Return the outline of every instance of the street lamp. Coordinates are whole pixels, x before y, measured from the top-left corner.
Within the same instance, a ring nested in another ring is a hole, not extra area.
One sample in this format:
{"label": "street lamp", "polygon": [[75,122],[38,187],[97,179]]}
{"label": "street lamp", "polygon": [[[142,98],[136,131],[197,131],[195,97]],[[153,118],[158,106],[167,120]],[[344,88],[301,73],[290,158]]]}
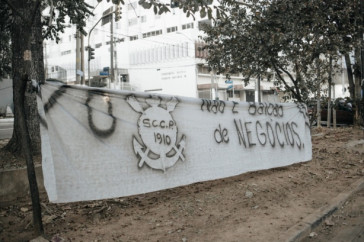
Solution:
{"label": "street lamp", "polygon": [[[88,37],[88,44],[87,48],[89,52],[88,65],[88,79],[89,85],[91,88],[90,75],[90,60],[94,58],[90,58],[91,55],[92,57],[92,50],[94,50],[95,49],[91,48],[90,43],[90,37],[92,32],[99,22],[103,19],[114,13],[114,11],[111,11],[111,12],[101,17],[91,29],[89,32]],[[112,19],[111,17],[111,21],[113,21]]]}

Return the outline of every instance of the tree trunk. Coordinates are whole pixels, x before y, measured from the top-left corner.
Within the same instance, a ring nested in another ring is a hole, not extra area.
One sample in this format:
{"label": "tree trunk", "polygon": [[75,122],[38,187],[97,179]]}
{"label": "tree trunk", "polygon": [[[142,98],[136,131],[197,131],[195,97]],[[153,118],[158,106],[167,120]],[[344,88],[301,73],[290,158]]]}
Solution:
{"label": "tree trunk", "polygon": [[360,104],[361,94],[361,65],[360,67],[361,60],[360,62],[361,56],[361,48],[359,47],[355,49],[355,62],[356,62],[354,70],[355,84],[355,104],[356,108],[355,109],[354,120],[354,124],[356,125],[360,125],[360,112],[359,114],[361,103]]}
{"label": "tree trunk", "polygon": [[[44,77],[43,49],[42,44],[43,40],[42,35],[41,17],[40,8],[38,8],[33,26],[31,28],[31,34],[29,35],[29,27],[24,21],[17,17],[18,22],[11,25],[12,50],[13,56],[12,61],[13,75],[13,91],[14,113],[14,129],[12,137],[6,147],[9,150],[13,153],[20,155],[24,153],[21,138],[21,133],[19,115],[19,110],[20,105],[23,105],[20,91],[24,76],[26,74],[32,79],[43,82]],[[30,148],[33,155],[40,154],[40,146],[41,142],[40,138],[39,121],[35,93],[26,92],[24,101],[25,111],[25,117],[31,142],[31,146]],[[14,5],[18,7],[20,14],[21,12],[26,19],[31,19],[32,14],[30,9],[34,9],[34,1],[32,5],[25,1],[14,1]],[[24,55],[28,41],[31,45],[30,49],[31,51],[30,55],[31,61],[30,74],[25,70]]]}
{"label": "tree trunk", "polygon": [[321,127],[321,73],[319,60],[317,60],[317,93],[317,127]]}
{"label": "tree trunk", "polygon": [[18,0],[11,2],[17,11],[13,16],[14,20],[11,26],[12,54],[13,82],[14,120],[14,129],[13,136],[7,147],[19,155],[23,155],[26,161],[28,178],[32,205],[33,219],[33,223],[36,234],[40,236],[44,232],[43,228],[38,188],[32,154],[40,152],[40,139],[39,124],[35,93],[30,92],[32,89],[30,80],[40,78],[44,75],[43,68],[41,14],[40,9],[40,5],[35,6],[35,1]]}
{"label": "tree trunk", "polygon": [[332,78],[332,58],[330,55],[329,63],[330,65],[329,69],[328,86],[328,100],[327,117],[327,127],[331,127],[331,102]]}
{"label": "tree trunk", "polygon": [[347,53],[344,55],[347,69],[348,80],[349,84],[349,88],[350,98],[353,100],[355,100],[355,86],[353,77],[353,73],[351,63],[350,57],[348,53]]}

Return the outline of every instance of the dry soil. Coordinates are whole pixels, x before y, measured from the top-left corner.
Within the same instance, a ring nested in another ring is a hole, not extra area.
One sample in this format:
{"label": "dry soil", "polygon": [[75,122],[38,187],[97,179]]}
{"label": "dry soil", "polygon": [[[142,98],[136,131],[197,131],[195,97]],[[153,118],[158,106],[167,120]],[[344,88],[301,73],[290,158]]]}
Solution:
{"label": "dry soil", "polygon": [[[286,167],[248,173],[233,177],[140,195],[107,200],[61,204],[50,204],[45,193],[41,192],[42,214],[46,236],[54,241],[281,241],[285,239],[287,230],[318,209],[327,204],[340,193],[349,189],[352,184],[364,177],[364,135],[363,130],[348,128],[331,129],[316,128],[312,130],[313,152],[313,161],[297,164]],[[29,195],[8,204],[3,204],[0,208],[0,241],[24,241],[34,238],[32,223],[32,210]],[[0,155],[0,168],[15,167],[22,166],[25,162],[1,150]]]}

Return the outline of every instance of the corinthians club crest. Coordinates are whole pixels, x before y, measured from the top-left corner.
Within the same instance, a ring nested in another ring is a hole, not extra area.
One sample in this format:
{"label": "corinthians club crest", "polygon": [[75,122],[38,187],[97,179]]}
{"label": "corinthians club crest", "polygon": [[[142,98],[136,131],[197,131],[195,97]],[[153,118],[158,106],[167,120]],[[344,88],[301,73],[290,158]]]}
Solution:
{"label": "corinthians club crest", "polygon": [[149,107],[143,108],[142,106],[134,96],[129,96],[126,100],[131,107],[137,112],[141,114],[138,121],[138,132],[142,140],[142,144],[133,136],[133,146],[135,154],[140,157],[138,164],[140,168],[146,163],[149,167],[165,171],[167,168],[171,167],[180,159],[184,161],[183,151],[185,147],[185,138],[184,134],[178,144],[177,141],[177,125],[170,113],[174,110],[178,102],[178,100],[174,97],[164,104],[166,108],[161,107],[161,99],[154,97],[145,100]]}

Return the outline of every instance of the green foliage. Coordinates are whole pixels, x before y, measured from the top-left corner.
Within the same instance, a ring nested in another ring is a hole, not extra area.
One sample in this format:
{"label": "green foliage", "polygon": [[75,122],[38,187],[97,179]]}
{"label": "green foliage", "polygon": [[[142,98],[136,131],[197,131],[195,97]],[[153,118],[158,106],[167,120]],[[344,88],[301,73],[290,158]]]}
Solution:
{"label": "green foliage", "polygon": [[83,35],[87,35],[84,29],[86,25],[85,21],[92,13],[92,9],[93,7],[89,5],[82,0],[65,0],[61,1],[59,0],[57,1],[53,1],[53,4],[49,5],[47,1],[42,2],[43,6],[42,6],[45,10],[48,6],[49,12],[49,16],[43,16],[43,20],[42,22],[44,26],[43,36],[46,40],[48,38],[55,39],[58,43],[59,39],[58,34],[64,32],[64,30],[69,24],[65,22],[67,17],[70,24],[75,24],[80,31]]}
{"label": "green foliage", "polygon": [[2,1],[0,3],[0,23],[4,23],[0,25],[0,33],[1,31],[0,40],[0,78],[11,74],[11,60],[12,54],[11,56],[10,35],[9,26],[5,24],[10,17],[10,13],[7,5]]}
{"label": "green foliage", "polygon": [[221,10],[228,14],[219,17],[214,26],[207,29],[207,37],[203,39],[207,44],[206,48],[209,52],[208,62],[211,68],[215,69],[219,73],[242,73],[247,83],[252,78],[257,78],[268,73],[274,73],[276,85],[283,85],[286,91],[296,100],[303,101],[307,99],[309,94],[315,92],[317,87],[316,83],[326,81],[329,69],[328,60],[330,55],[334,59],[338,57],[339,52],[346,53],[359,44],[354,37],[360,30],[360,25],[356,24],[360,18],[357,12],[360,0],[264,0],[260,1],[250,0],[238,1],[226,0],[222,2]]}

